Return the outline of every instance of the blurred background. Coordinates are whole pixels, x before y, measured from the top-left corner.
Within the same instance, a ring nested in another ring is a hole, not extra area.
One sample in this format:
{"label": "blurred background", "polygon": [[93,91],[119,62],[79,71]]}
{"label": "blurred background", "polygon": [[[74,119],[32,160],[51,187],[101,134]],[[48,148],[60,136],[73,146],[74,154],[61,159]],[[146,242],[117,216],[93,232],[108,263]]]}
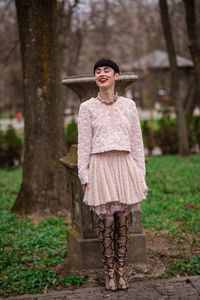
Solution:
{"label": "blurred background", "polygon": [[[133,72],[140,78],[126,92],[127,97],[134,99],[138,108],[145,141],[146,153],[174,153],[178,152],[176,127],[183,131],[183,135],[187,136],[186,128],[178,126],[176,118],[184,119],[183,113],[188,117],[189,137],[190,149],[195,152],[199,151],[199,123],[200,104],[196,78],[199,67],[191,48],[192,38],[188,24],[190,10],[182,0],[171,0],[167,2],[168,16],[165,15],[166,7],[162,8],[165,12],[162,15],[158,0],[104,0],[100,1],[92,0],[59,0],[57,4],[58,14],[58,43],[60,74],[61,79],[76,75],[93,75],[93,66],[95,61],[103,57],[111,58],[119,64],[121,72]],[[0,1],[1,12],[0,17],[1,43],[0,48],[1,53],[0,64],[1,75],[0,80],[0,121],[1,129],[5,130],[10,123],[15,129],[23,131],[23,95],[20,47],[15,2],[11,0]],[[77,96],[69,89],[62,87],[62,95],[64,120],[66,126],[73,120],[77,121],[77,116],[80,102]],[[193,1],[195,5],[196,19],[192,25],[199,34],[199,6],[198,1]],[[158,120],[164,117],[166,134],[162,135],[163,127],[160,132],[155,132],[161,124]],[[172,75],[173,66],[170,57],[170,52],[176,59],[176,75]],[[169,17],[168,32],[163,31],[163,22]],[[175,143],[170,150],[160,148],[164,147],[160,141],[168,144]],[[171,33],[172,37],[173,47],[170,48],[170,39],[166,36]],[[173,80],[178,77],[178,86],[173,88]]]}
{"label": "blurred background", "polygon": [[[134,98],[138,106],[146,109],[153,108],[158,111],[162,105],[168,104],[173,107],[173,101],[170,97],[169,61],[162,26],[158,1],[154,0],[104,0],[100,1],[88,0],[69,1],[58,1],[59,52],[61,79],[73,75],[92,75],[94,62],[101,57],[110,57],[118,63],[122,72],[133,72],[139,76],[138,82],[134,84],[128,95]],[[11,0],[0,1],[1,11],[0,19],[1,41],[0,52],[1,50],[0,63],[1,74],[0,81],[0,115],[16,116],[18,111],[23,112],[22,79],[20,51],[15,3]],[[178,68],[180,75],[180,97],[185,101],[188,94],[188,88],[193,80],[194,72],[194,64],[191,58],[189,47],[190,42],[187,31],[186,15],[183,1],[171,0],[168,4],[172,33],[176,51]],[[80,101],[68,90],[63,88],[63,98],[66,115],[76,111]]]}

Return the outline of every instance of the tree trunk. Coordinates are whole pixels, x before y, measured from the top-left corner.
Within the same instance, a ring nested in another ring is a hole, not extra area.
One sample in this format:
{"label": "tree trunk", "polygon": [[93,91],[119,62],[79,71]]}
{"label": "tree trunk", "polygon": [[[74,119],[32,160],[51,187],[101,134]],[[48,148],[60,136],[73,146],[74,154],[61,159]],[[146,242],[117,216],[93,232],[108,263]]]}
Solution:
{"label": "tree trunk", "polygon": [[192,0],[183,0],[185,5],[186,18],[187,28],[189,40],[189,47],[192,59],[193,59],[194,67],[194,71],[196,90],[197,103],[200,105],[200,19],[199,21],[200,15],[200,5],[199,0],[198,1]]}
{"label": "tree trunk", "polygon": [[159,0],[161,18],[166,45],[169,59],[170,63],[171,75],[171,96],[175,104],[178,124],[178,128],[179,150],[179,154],[183,156],[189,155],[189,147],[188,134],[187,123],[184,109],[183,105],[183,101],[179,98],[179,75],[176,58],[175,48],[172,35],[171,28],[168,11],[167,0]]}
{"label": "tree trunk", "polygon": [[197,102],[197,90],[194,78],[192,77],[188,85],[187,93],[186,94],[184,100],[184,107],[185,111],[188,116],[192,117],[195,107],[198,103]]}
{"label": "tree trunk", "polygon": [[58,213],[69,207],[67,181],[66,171],[59,161],[59,159],[66,154],[66,148],[64,134],[64,125],[63,104],[61,100],[60,87],[60,82],[57,49],[57,6],[55,0],[15,0],[16,6],[20,40],[22,62],[23,78],[24,100],[25,138],[24,160],[23,167],[23,180],[19,194],[13,207],[13,211],[27,214],[40,213],[44,216]]}

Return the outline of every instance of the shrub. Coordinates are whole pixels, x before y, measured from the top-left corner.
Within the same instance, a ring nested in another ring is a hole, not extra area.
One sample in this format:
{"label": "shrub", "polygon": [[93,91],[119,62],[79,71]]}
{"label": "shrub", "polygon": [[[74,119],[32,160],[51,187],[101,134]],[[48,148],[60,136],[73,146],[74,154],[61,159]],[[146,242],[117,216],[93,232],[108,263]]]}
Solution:
{"label": "shrub", "polygon": [[142,134],[143,134],[144,142],[145,147],[148,149],[149,153],[150,155],[155,145],[154,134],[153,121],[149,120],[150,121],[146,120],[145,120],[141,122]]}
{"label": "shrub", "polygon": [[170,112],[168,109],[164,110],[162,118],[158,121],[159,130],[158,128],[155,132],[154,138],[155,136],[156,145],[161,148],[162,152],[162,154],[174,154],[178,153],[178,138],[177,127],[177,123],[176,119],[172,119],[170,116]]}
{"label": "shrub", "polygon": [[67,126],[65,132],[66,139],[68,150],[69,150],[71,145],[73,144],[77,144],[78,142],[78,127],[76,122],[74,118],[73,118],[69,124]]}
{"label": "shrub", "polygon": [[196,144],[198,144],[200,148],[200,116],[193,116],[191,117],[187,117],[187,120],[189,132],[189,140],[190,148],[191,148]]}
{"label": "shrub", "polygon": [[11,126],[10,125],[5,133],[4,132],[0,130],[0,167],[7,167],[15,165],[17,161],[18,166],[21,162],[21,159],[23,144],[21,140],[17,135],[15,129]]}
{"label": "shrub", "polygon": [[8,119],[13,117],[13,115],[8,113],[4,113],[0,115],[0,119]]}

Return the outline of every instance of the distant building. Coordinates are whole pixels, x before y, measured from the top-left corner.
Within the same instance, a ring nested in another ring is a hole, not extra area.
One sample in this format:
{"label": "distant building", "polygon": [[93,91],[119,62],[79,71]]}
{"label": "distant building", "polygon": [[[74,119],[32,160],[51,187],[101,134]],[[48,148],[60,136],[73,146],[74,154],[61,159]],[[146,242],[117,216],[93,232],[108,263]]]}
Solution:
{"label": "distant building", "polygon": [[[169,70],[170,66],[167,52],[159,50],[154,50],[154,51],[145,55],[141,57],[137,60],[128,64],[121,66],[122,72],[134,72],[139,77],[138,81],[134,85],[134,94],[136,93],[136,98],[140,100],[140,105],[153,106],[157,102],[165,102],[170,103],[171,99],[169,98],[170,84],[170,74]],[[180,97],[184,98],[187,92],[188,86],[189,88],[189,83],[193,75],[193,63],[191,60],[177,55],[177,64],[179,69],[180,75]],[[138,94],[140,95],[138,98]],[[162,97],[159,96],[162,95]]]}

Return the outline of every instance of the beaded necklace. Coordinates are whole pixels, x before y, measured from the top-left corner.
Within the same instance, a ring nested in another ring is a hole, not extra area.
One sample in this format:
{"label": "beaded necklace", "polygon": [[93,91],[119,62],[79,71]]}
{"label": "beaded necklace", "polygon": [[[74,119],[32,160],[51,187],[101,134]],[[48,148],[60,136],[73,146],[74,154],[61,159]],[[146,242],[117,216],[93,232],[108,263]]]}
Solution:
{"label": "beaded necklace", "polygon": [[97,99],[103,103],[106,103],[104,104],[108,105],[112,104],[117,101],[118,97],[118,93],[116,92],[114,96],[114,98],[112,102],[108,102],[107,100],[103,99],[100,93],[101,92],[98,92]]}

